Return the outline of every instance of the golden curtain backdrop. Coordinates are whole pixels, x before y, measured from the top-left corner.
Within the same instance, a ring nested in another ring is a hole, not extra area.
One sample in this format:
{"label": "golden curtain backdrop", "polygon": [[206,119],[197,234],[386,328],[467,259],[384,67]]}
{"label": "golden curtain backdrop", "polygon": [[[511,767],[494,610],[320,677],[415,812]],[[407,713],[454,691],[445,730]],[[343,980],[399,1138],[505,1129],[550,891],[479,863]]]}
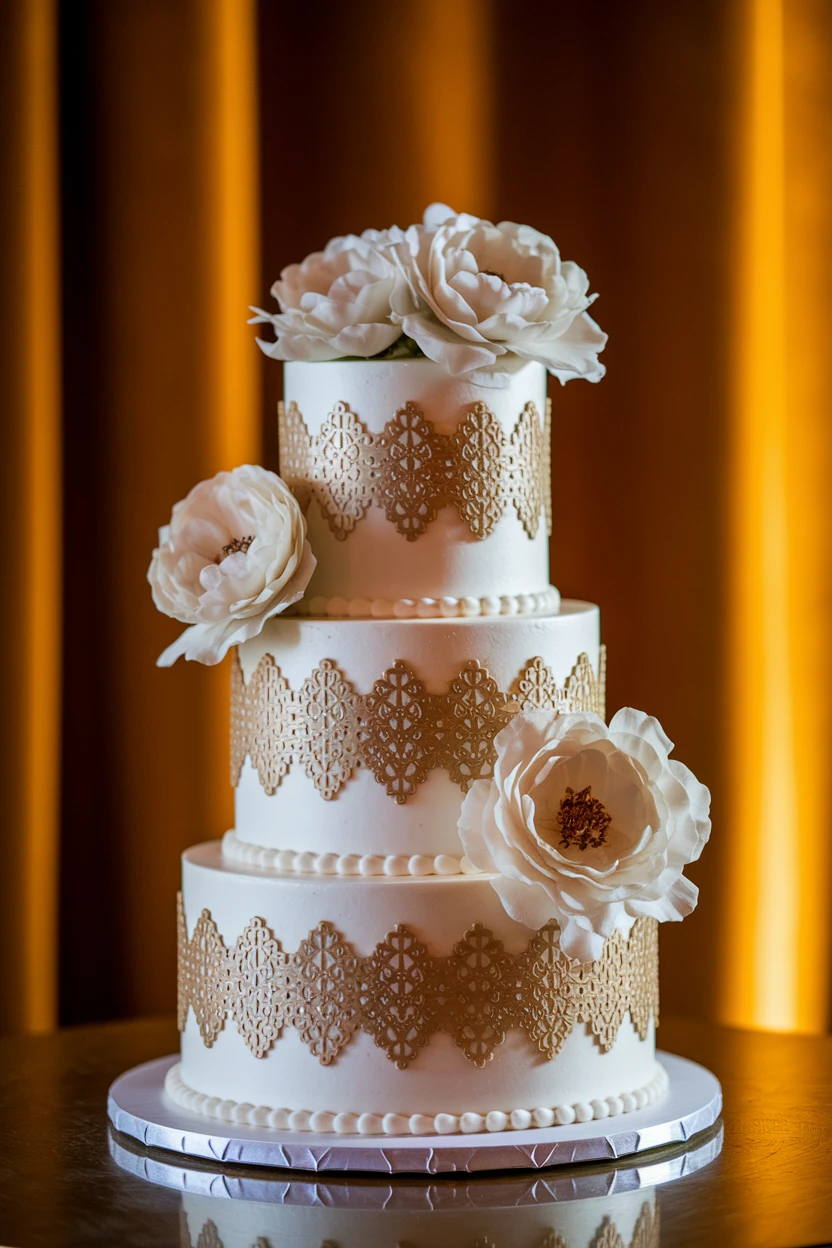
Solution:
{"label": "golden curtain backdrop", "polygon": [[[175,967],[165,916],[165,888],[178,875],[179,852],[190,842],[221,834],[232,820],[227,772],[228,669],[159,671],[154,662],[177,628],[153,610],[145,575],[158,527],[197,480],[260,456],[259,364],[245,313],[259,293],[258,139],[255,7],[240,0],[203,0],[175,5],[148,0],[66,11],[62,22],[64,235],[66,290],[64,317],[66,492],[64,556],[66,569],[62,877],[61,1017],[67,1021],[169,1009],[169,978]],[[78,960],[78,948],[98,949],[93,976]]]}
{"label": "golden curtain backdrop", "polygon": [[829,499],[832,483],[829,359],[832,13],[822,0],[698,0],[541,6],[534,0],[431,0],[406,13],[377,0],[304,7],[274,0],[11,1],[2,79],[5,324],[3,499],[10,590],[4,622],[4,814],[0,1027],[35,1031],[62,1022],[171,1010],[175,991],[173,903],[182,848],[223,833],[232,821],[227,769],[227,670],[153,666],[177,626],[154,613],[144,576],[158,527],[197,479],[253,458],[275,467],[279,367],[260,358],[245,319],[280,270],[339,233],[416,219],[430,200],[546,229],[589,273],[609,342],[602,385],[553,386],[555,441],[553,579],[564,594],[600,602],[609,652],[609,705],[644,705],[670,729],[680,755],[714,790],[714,837],[695,873],[703,903],[687,922],[662,929],[664,1008],[749,1025],[818,1031],[829,1025],[830,968],[829,635],[832,602]]}
{"label": "golden curtain backdrop", "polygon": [[2,787],[4,810],[0,878],[0,940],[4,954],[0,974],[0,1029],[14,1027],[40,1033],[56,1024],[61,670],[60,617],[61,586],[60,543],[61,480],[60,335],[56,282],[59,266],[59,212],[57,74],[57,14],[53,0],[22,0],[7,14],[0,75],[0,182],[2,188],[3,366],[0,370],[0,399],[5,420],[0,460],[3,532],[7,535],[7,592],[2,627],[3,714]]}
{"label": "golden curtain backdrop", "polygon": [[723,919],[727,946],[736,951],[720,986],[720,1015],[727,1022],[810,1032],[823,1030],[829,1021],[832,841],[829,785],[832,568],[830,489],[832,485],[832,372],[828,350],[832,279],[832,9],[816,0],[749,0],[742,10],[742,60],[739,66],[735,290],[735,347],[732,440],[728,469],[729,680],[724,691],[731,725],[728,749],[734,770],[725,811],[731,834],[726,840],[727,876],[734,886]]}

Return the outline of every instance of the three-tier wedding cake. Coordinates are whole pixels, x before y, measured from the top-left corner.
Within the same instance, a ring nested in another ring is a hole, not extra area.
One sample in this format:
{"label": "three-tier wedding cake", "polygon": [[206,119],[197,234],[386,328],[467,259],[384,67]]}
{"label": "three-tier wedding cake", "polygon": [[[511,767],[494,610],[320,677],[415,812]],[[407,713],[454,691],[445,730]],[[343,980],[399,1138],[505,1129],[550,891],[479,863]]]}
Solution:
{"label": "three-tier wedding cake", "polygon": [[236,790],[234,830],[185,852],[178,921],[181,1062],[169,1072],[165,1092],[178,1104],[209,1117],[270,1129],[380,1135],[460,1133],[560,1126],[640,1109],[663,1094],[667,1079],[654,1054],[658,1005],[657,922],[685,916],[697,901],[682,868],[697,857],[710,831],[707,790],[669,753],[673,747],[655,718],[628,708],[604,723],[604,654],[596,605],[562,600],[548,577],[552,470],[547,376],[600,378],[604,336],[586,312],[591,299],[583,270],[563,262],[551,240],[527,227],[487,222],[434,205],[422,225],[343,237],[284,273],[274,289],[281,311],[254,317],[273,324],[277,339],[260,345],[285,363],[279,430],[281,476],[249,465],[196,486],[162,532],[149,574],[157,606],[190,626],[162,657],[217,662],[232,648],[231,777]]}

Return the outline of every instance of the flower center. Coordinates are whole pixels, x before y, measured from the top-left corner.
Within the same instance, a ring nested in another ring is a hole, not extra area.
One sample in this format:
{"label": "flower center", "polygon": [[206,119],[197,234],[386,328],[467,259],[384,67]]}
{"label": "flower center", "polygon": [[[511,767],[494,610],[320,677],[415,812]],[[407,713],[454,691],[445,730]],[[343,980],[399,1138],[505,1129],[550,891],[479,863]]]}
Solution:
{"label": "flower center", "polygon": [[231,555],[237,553],[246,553],[254,540],[254,536],[250,535],[242,538],[236,538],[222,548],[221,555],[216,558],[215,562],[218,564]]}
{"label": "flower center", "polygon": [[576,793],[570,787],[566,787],[566,794],[560,803],[556,818],[561,835],[560,848],[575,846],[584,851],[588,848],[597,848],[606,843],[606,834],[612,818],[600,800],[591,796],[591,784]]}

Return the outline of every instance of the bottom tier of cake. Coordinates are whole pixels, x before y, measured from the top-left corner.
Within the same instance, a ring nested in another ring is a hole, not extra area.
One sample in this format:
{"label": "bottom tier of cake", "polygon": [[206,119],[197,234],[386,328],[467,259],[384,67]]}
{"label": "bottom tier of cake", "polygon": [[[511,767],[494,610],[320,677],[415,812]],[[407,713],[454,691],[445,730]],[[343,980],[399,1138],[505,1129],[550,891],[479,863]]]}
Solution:
{"label": "bottom tier of cake", "polygon": [[667,1080],[655,1057],[655,1026],[658,1010],[657,924],[640,919],[629,938],[612,937],[600,961],[581,967],[560,953],[556,924],[532,932],[508,918],[486,875],[437,877],[305,877],[246,867],[224,860],[217,842],[185,852],[179,922],[179,1019],[182,1036],[182,1061],[169,1075],[166,1091],[179,1104],[208,1116],[267,1128],[396,1135],[549,1127],[625,1113],[663,1096]]}

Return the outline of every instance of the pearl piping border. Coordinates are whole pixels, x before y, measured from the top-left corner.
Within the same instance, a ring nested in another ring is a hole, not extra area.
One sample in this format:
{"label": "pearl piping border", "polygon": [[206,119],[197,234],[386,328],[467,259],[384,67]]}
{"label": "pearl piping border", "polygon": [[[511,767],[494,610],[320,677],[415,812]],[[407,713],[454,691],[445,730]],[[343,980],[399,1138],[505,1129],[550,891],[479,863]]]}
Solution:
{"label": "pearl piping border", "polygon": [[557,614],[560,609],[561,595],[553,585],[545,591],[525,594],[477,597],[405,598],[390,600],[381,598],[312,596],[301,600],[289,611],[291,615],[336,618],[412,619],[423,618],[461,618],[485,616],[544,615]]}
{"label": "pearl piping border", "polygon": [[435,855],[392,855],[319,853],[271,848],[239,840],[234,831],[227,831],[222,840],[223,857],[233,862],[283,873],[299,874],[377,877],[382,876],[410,876],[415,877],[465,875],[481,874],[466,857],[445,854]]}
{"label": "pearl piping border", "polygon": [[665,1094],[669,1082],[665,1070],[657,1063],[654,1078],[634,1091],[591,1101],[531,1110],[491,1111],[484,1114],[469,1111],[460,1115],[441,1113],[435,1115],[387,1113],[340,1113],[269,1108],[204,1094],[188,1087],[181,1079],[181,1063],[176,1063],[167,1073],[164,1084],[165,1092],[175,1104],[194,1113],[229,1123],[283,1131],[331,1133],[345,1135],[388,1135],[467,1134],[563,1126],[614,1117],[655,1103]]}

